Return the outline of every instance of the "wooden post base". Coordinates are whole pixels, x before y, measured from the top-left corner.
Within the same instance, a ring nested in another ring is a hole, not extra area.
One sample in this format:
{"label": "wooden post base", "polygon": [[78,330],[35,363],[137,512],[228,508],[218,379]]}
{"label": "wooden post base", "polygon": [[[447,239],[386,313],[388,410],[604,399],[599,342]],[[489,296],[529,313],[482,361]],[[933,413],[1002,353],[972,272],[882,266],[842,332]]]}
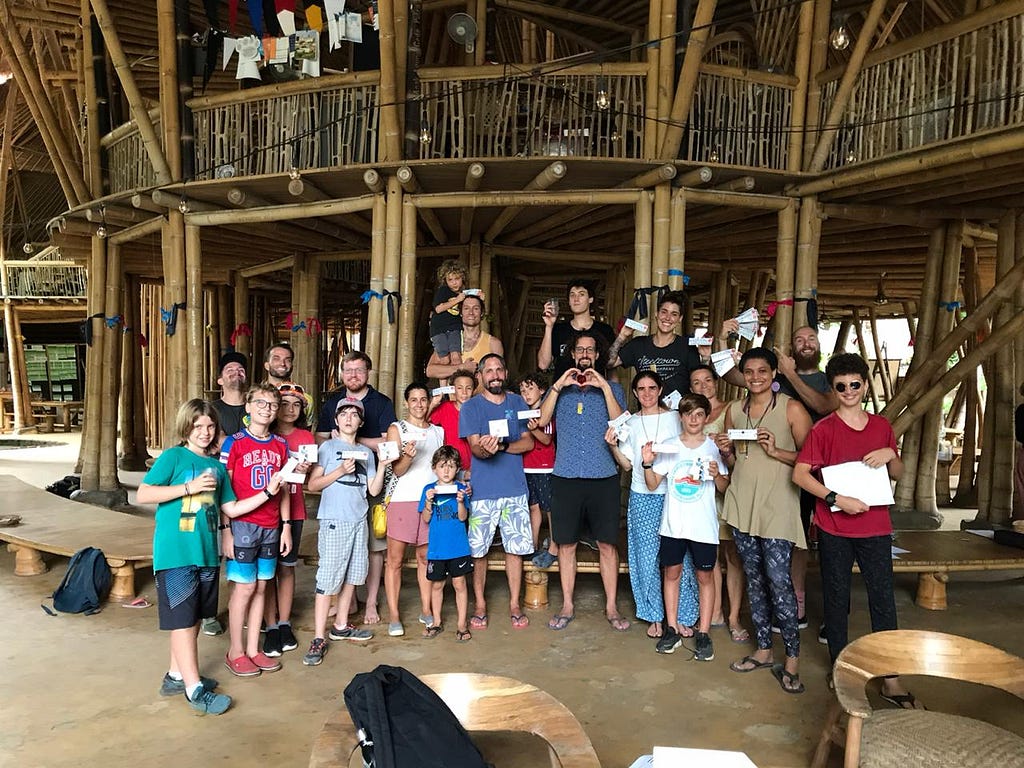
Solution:
{"label": "wooden post base", "polygon": [[524,602],[528,607],[537,608],[541,608],[548,605],[548,574],[542,571],[534,570],[525,573],[525,591]]}
{"label": "wooden post base", "polygon": [[921,573],[919,577],[916,603],[919,607],[930,610],[947,610],[946,584],[948,580],[948,575],[944,573]]}
{"label": "wooden post base", "polygon": [[43,574],[48,571],[48,566],[43,560],[38,550],[23,546],[9,543],[7,546],[8,551],[15,553],[15,566],[14,573],[18,576],[34,576]]}
{"label": "wooden post base", "polygon": [[108,602],[129,602],[136,597],[134,584],[135,566],[131,563],[127,563],[122,560],[113,560],[108,558],[107,562],[111,569],[113,577],[111,588],[108,598]]}

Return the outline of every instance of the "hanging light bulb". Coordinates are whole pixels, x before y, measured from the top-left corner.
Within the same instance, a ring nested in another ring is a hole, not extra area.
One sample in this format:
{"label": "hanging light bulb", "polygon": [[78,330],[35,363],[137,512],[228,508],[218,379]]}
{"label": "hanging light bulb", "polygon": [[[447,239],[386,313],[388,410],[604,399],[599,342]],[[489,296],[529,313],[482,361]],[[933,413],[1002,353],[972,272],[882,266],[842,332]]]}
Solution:
{"label": "hanging light bulb", "polygon": [[610,106],[610,98],[606,89],[602,85],[597,92],[595,103],[598,109],[603,110],[607,110]]}
{"label": "hanging light bulb", "polygon": [[885,290],[885,279],[888,273],[884,272],[881,272],[879,278],[877,292],[874,302],[875,305],[880,306],[886,305],[889,302]]}
{"label": "hanging light bulb", "polygon": [[611,143],[618,143],[621,139],[621,134],[617,128],[612,131],[610,138]]}
{"label": "hanging light bulb", "polygon": [[428,123],[425,120],[421,122],[421,129],[419,135],[419,139],[420,143],[425,145],[431,143],[432,137]]}
{"label": "hanging light bulb", "polygon": [[850,36],[844,22],[839,23],[833,30],[830,35],[830,44],[833,49],[837,51],[841,51],[845,50],[849,47],[851,40]]}
{"label": "hanging light bulb", "polygon": [[102,239],[106,238],[107,234],[107,230],[104,224],[100,224],[97,228],[95,233],[98,238]]}
{"label": "hanging light bulb", "polygon": [[96,236],[101,239],[106,238],[107,232],[105,217],[105,206],[101,205],[98,211],[100,219],[100,223],[95,232]]}
{"label": "hanging light bulb", "polygon": [[854,151],[851,148],[846,155],[845,159],[847,164],[856,163],[857,157]]}
{"label": "hanging light bulb", "polygon": [[187,200],[183,195],[178,205],[178,210],[183,214],[189,213],[189,208]]}
{"label": "hanging light bulb", "polygon": [[719,162],[719,154],[717,149],[712,149],[710,153],[708,158],[709,162],[715,163]]}
{"label": "hanging light bulb", "polygon": [[35,249],[33,243],[29,242],[25,242],[23,246],[23,252],[26,254],[31,255]]}
{"label": "hanging light bulb", "polygon": [[301,178],[301,174],[298,168],[294,165],[292,165],[289,170],[289,178],[294,181],[294,180],[298,180]]}

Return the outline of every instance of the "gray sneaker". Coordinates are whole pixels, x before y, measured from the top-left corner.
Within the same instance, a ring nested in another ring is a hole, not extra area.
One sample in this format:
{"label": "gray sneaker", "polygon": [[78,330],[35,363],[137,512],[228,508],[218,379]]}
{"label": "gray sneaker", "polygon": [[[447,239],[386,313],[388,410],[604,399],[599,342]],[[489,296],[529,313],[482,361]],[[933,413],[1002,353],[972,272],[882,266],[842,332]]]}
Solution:
{"label": "gray sneaker", "polygon": [[224,633],[224,628],[217,618],[213,617],[214,618],[207,618],[202,620],[201,625],[201,630],[203,634],[211,636],[216,636]]}
{"label": "gray sneaker", "polygon": [[713,644],[710,637],[707,633],[696,632],[696,650],[693,658],[698,661],[712,661],[714,657],[714,653]]}
{"label": "gray sneaker", "polygon": [[355,642],[365,642],[373,638],[373,634],[371,631],[357,628],[352,624],[348,624],[342,629],[333,626],[329,631],[328,636],[330,640],[347,640]]}
{"label": "gray sneaker", "polygon": [[[183,695],[185,692],[185,684],[183,680],[176,680],[165,673],[159,692],[161,696],[170,697],[168,696]],[[205,690],[212,691],[218,687],[218,681],[214,679],[201,676],[200,681]]]}
{"label": "gray sneaker", "polygon": [[195,710],[201,714],[208,714],[219,715],[225,712],[230,706],[232,701],[230,697],[224,694],[219,694],[202,687],[194,698],[188,699],[189,705]]}
{"label": "gray sneaker", "polygon": [[656,647],[656,652],[663,654],[670,654],[674,653],[676,649],[682,645],[682,638],[679,633],[670,627],[666,627],[662,637],[657,640]]}
{"label": "gray sneaker", "polygon": [[303,664],[309,666],[315,666],[321,664],[329,646],[324,638],[314,638],[310,645],[309,649],[303,658]]}

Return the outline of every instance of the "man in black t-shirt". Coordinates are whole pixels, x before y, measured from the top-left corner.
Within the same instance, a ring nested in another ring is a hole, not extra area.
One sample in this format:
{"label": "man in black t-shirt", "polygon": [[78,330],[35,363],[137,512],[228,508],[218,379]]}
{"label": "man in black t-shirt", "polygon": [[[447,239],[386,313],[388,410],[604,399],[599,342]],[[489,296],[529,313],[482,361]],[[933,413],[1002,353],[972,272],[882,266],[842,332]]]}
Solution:
{"label": "man in black t-shirt", "polygon": [[552,301],[545,302],[543,314],[545,329],[537,356],[538,368],[545,372],[554,364],[553,380],[561,376],[572,364],[571,355],[567,354],[566,346],[573,335],[584,330],[592,331],[603,339],[607,347],[615,340],[615,333],[611,326],[594,318],[591,312],[594,300],[592,280],[574,279],[569,282],[567,290],[567,300],[572,316],[569,321],[557,321],[557,310]]}
{"label": "man in black t-shirt", "polygon": [[674,391],[684,395],[690,392],[689,378],[691,371],[702,362],[697,347],[689,346],[689,339],[675,333],[675,328],[681,319],[685,303],[684,295],[680,292],[669,292],[659,298],[652,335],[632,338],[633,330],[624,325],[609,351],[610,366],[634,367],[637,372],[654,370],[663,381],[663,395],[669,395]]}
{"label": "man in black t-shirt", "polygon": [[218,437],[218,446],[223,442],[226,436],[234,434],[242,430],[245,413],[245,394],[247,387],[246,357],[239,352],[229,351],[220,357],[217,383],[221,388],[221,397],[211,403],[216,411],[220,425],[220,433]]}

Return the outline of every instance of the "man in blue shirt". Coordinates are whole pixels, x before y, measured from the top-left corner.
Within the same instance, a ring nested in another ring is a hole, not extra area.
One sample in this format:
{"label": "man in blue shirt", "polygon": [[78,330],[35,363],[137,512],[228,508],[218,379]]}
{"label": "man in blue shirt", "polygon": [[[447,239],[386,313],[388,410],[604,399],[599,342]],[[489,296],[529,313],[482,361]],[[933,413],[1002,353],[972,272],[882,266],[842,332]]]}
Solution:
{"label": "man in blue shirt", "polygon": [[549,621],[549,628],[562,631],[574,618],[573,598],[576,574],[576,549],[585,522],[598,543],[601,575],[606,597],[606,617],[614,630],[625,631],[631,625],[617,609],[617,591],[619,556],[617,546],[620,524],[620,492],[617,466],[604,438],[609,420],[619,417],[626,405],[624,390],[617,382],[609,382],[599,372],[605,365],[605,341],[591,331],[575,333],[567,347],[574,363],[551,387],[541,407],[540,427],[546,426],[554,418],[557,423],[558,435],[555,464],[551,480],[552,496],[552,537],[559,549],[559,570],[563,596],[562,610]]}
{"label": "man in blue shirt", "polygon": [[483,356],[479,364],[482,391],[463,404],[459,416],[459,436],[467,440],[473,455],[472,498],[469,519],[469,539],[471,554],[476,561],[474,569],[474,613],[470,620],[471,629],[487,628],[488,620],[484,591],[487,572],[486,558],[496,529],[500,524],[502,543],[506,556],[506,573],[510,591],[510,616],[513,629],[525,628],[530,622],[519,605],[523,569],[522,558],[534,550],[528,502],[528,490],[521,456],[533,448],[534,440],[519,413],[529,408],[520,395],[504,391],[508,373],[503,357],[492,353]]}

